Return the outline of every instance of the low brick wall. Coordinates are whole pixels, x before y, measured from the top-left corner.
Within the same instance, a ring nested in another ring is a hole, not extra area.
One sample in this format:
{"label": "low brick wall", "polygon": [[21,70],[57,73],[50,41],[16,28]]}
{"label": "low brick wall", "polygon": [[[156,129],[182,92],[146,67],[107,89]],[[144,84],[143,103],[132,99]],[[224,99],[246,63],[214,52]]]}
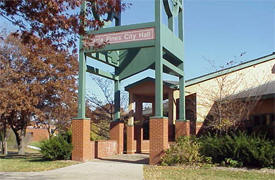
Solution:
{"label": "low brick wall", "polygon": [[95,144],[95,157],[98,158],[102,158],[115,155],[118,154],[117,141],[113,140],[104,140],[100,141],[96,141]]}
{"label": "low brick wall", "polygon": [[95,157],[95,141],[91,141],[91,159],[94,159]]}
{"label": "low brick wall", "polygon": [[144,153],[149,153],[150,147],[150,141],[148,140],[143,140],[142,143],[142,148],[141,152]]}
{"label": "low brick wall", "polygon": [[135,139],[134,142],[134,147],[136,153],[137,144],[137,141]]}
{"label": "low brick wall", "polygon": [[49,134],[47,129],[39,128],[27,128],[26,131],[27,134],[30,134],[32,143],[34,141],[40,141],[44,140],[49,139]]}

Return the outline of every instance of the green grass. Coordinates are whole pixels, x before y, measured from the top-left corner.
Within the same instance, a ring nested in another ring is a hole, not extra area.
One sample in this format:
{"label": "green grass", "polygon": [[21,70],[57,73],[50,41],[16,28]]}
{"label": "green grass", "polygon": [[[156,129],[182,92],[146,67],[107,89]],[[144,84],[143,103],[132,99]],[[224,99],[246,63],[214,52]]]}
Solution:
{"label": "green grass", "polygon": [[29,145],[37,147],[40,147],[42,143],[42,141],[33,141],[35,142],[30,142]]}
{"label": "green grass", "polygon": [[275,178],[275,173],[269,173],[250,171],[240,171],[224,170],[220,170],[208,167],[195,168],[189,167],[166,166],[165,166],[144,166],[144,176],[145,180],[191,180],[195,179],[198,180],[202,179],[219,180],[237,180],[248,179],[246,180],[256,179],[263,180],[261,179],[270,180],[274,180]]}
{"label": "green grass", "polygon": [[9,152],[9,156],[1,156],[0,154],[0,172],[32,172],[43,171],[60,168],[76,164],[78,164],[78,162],[74,161],[46,161],[42,159],[41,154],[36,151],[28,149],[26,155],[22,156],[21,155],[17,155],[14,151]]}

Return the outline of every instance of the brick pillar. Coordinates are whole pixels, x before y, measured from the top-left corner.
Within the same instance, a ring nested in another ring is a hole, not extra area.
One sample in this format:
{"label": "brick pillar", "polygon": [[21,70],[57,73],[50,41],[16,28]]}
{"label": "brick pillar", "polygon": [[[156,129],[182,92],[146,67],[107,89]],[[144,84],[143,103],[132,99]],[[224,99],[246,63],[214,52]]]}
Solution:
{"label": "brick pillar", "polygon": [[73,147],[72,156],[72,160],[79,161],[87,161],[92,159],[92,151],[90,137],[90,120],[88,119],[73,119],[72,122],[72,143]]}
{"label": "brick pillar", "polygon": [[123,138],[124,134],[123,132],[124,128],[124,123],[116,121],[115,122],[111,122],[110,127],[110,138],[111,140],[115,140],[117,141],[118,149],[118,154],[122,154],[123,152],[123,142],[124,136]]}
{"label": "brick pillar", "polygon": [[175,136],[176,140],[179,136],[190,136],[190,121],[176,121],[175,128]]}
{"label": "brick pillar", "polygon": [[149,127],[150,125],[150,155],[149,164],[155,164],[159,163],[164,152],[168,147],[168,119],[166,118],[150,118]]}
{"label": "brick pillar", "polygon": [[137,129],[137,141],[136,139],[137,146],[136,144],[137,151],[138,153],[142,153],[142,149],[143,135],[143,129],[141,125],[136,125],[138,126]]}
{"label": "brick pillar", "polygon": [[128,124],[127,129],[127,154],[134,154],[136,150],[135,151],[134,140],[134,126],[129,126]]}

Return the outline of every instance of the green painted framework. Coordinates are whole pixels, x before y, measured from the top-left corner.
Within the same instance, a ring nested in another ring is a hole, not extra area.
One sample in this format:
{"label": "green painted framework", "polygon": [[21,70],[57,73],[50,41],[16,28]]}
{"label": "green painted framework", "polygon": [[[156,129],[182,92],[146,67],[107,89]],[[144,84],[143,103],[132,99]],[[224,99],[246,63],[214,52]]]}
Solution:
{"label": "green painted framework", "polygon": [[[183,0],[175,0],[171,2],[177,3],[176,16],[172,13],[169,13],[168,0],[155,0],[155,21],[153,22],[130,25],[120,26],[120,22],[115,24],[119,26],[99,29],[98,31],[91,31],[88,33],[98,34],[148,28],[154,28],[155,32],[155,39],[114,44],[108,44],[100,49],[83,49],[83,37],[80,37],[79,52],[79,76],[78,99],[78,119],[86,119],[85,114],[85,104],[86,72],[94,74],[114,81],[115,114],[114,121],[120,121],[120,81],[121,81],[147,69],[155,69],[155,113],[154,117],[159,118],[163,118],[163,73],[167,73],[179,77],[180,103],[179,121],[185,121],[185,103],[184,86],[185,88],[184,77],[183,40]],[[113,74],[86,64],[87,58],[88,57],[111,66],[115,68],[115,73]],[[162,23],[162,13],[165,9],[168,20],[168,26]],[[178,18],[178,36],[175,35],[174,22],[174,18]],[[86,10],[86,3],[84,0],[81,9],[84,13]]]}

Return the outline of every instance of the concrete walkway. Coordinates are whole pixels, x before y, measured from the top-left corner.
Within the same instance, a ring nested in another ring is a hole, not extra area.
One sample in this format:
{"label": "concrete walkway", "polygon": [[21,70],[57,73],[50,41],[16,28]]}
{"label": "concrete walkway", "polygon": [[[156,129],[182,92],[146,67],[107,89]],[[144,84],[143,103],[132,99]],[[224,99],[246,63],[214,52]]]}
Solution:
{"label": "concrete walkway", "polygon": [[136,154],[134,155],[122,155],[111,157],[107,159],[101,160],[96,160],[67,167],[54,170],[39,172],[14,172],[10,173],[0,172],[0,180],[9,180],[13,179],[18,180],[143,180],[143,165],[147,160],[148,155]]}

